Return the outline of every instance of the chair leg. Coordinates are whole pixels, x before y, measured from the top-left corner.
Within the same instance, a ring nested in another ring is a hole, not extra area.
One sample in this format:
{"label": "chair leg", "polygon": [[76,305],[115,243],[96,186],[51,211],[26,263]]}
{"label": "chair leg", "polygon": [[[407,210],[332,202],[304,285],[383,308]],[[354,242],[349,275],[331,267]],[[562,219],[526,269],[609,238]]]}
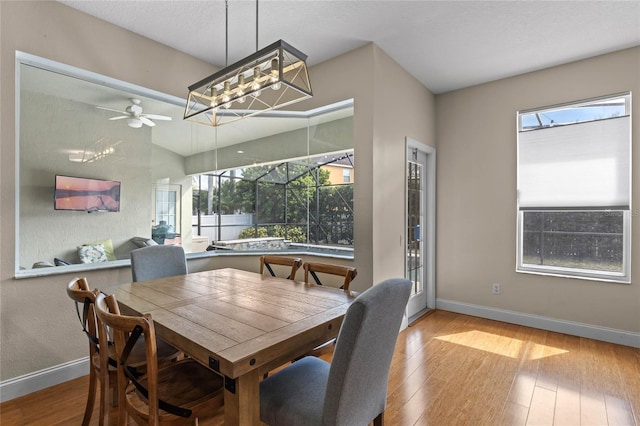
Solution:
{"label": "chair leg", "polygon": [[108,402],[110,403],[112,407],[118,407],[118,400],[119,402],[118,394],[118,390],[117,385],[110,384],[109,396],[110,394]]}
{"label": "chair leg", "polygon": [[101,426],[109,424],[108,418],[109,414],[109,404],[110,400],[109,381],[108,375],[102,375],[100,382],[100,394],[99,421],[99,425]]}
{"label": "chair leg", "polygon": [[85,409],[84,418],[83,416],[82,426],[88,426],[90,422],[93,410],[95,400],[97,383],[96,384],[97,377],[94,369],[90,367],[89,381],[89,385],[87,401]]}
{"label": "chair leg", "polygon": [[381,413],[374,419],[373,424],[375,426],[383,426],[384,424],[384,411]]}

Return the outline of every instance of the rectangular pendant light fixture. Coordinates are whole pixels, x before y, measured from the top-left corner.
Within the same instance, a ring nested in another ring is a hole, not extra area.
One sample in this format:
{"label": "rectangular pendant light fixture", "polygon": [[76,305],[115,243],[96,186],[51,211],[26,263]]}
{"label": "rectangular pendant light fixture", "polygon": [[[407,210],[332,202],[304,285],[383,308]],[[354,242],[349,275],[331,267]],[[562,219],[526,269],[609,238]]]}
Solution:
{"label": "rectangular pendant light fixture", "polygon": [[307,56],[284,41],[280,40],[188,87],[189,93],[184,118],[215,127],[255,115],[265,111],[277,109],[312,97],[312,93],[306,61]]}

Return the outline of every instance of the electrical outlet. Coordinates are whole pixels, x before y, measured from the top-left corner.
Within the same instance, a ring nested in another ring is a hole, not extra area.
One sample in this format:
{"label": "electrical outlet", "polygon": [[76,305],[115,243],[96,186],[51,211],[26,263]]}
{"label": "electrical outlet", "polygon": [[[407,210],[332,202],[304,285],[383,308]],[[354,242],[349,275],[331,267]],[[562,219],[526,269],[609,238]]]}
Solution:
{"label": "electrical outlet", "polygon": [[501,287],[499,283],[493,283],[492,290],[493,294],[500,294],[501,292]]}

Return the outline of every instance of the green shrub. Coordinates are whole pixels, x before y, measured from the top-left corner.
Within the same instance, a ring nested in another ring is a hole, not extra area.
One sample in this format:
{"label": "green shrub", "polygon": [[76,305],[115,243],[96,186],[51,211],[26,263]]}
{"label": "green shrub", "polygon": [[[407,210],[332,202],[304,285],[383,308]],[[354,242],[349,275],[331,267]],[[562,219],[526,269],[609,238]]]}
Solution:
{"label": "green shrub", "polygon": [[[285,238],[285,226],[280,225],[276,225],[268,228],[264,227],[257,227],[257,233],[255,227],[244,228],[239,234],[239,239],[274,237]],[[302,227],[290,227],[286,234],[286,238],[292,242],[305,243],[306,241],[306,234]]]}
{"label": "green shrub", "polygon": [[268,236],[267,233],[267,229],[264,227],[258,227],[256,235],[256,228],[252,227],[250,227],[242,230],[239,234],[239,239],[259,238],[263,238]]}

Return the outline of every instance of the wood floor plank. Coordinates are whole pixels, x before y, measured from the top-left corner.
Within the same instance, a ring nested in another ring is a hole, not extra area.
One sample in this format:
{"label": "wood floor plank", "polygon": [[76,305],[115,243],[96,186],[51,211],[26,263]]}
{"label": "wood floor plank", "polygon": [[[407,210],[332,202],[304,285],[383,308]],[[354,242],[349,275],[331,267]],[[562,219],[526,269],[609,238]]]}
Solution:
{"label": "wood floor plank", "polygon": [[581,407],[580,411],[581,415],[581,424],[586,425],[607,425],[608,423],[605,402],[603,394],[592,390],[592,384],[590,384],[590,389],[586,390],[582,389],[581,394]]}
{"label": "wood floor plank", "polygon": [[529,409],[530,408],[508,401],[505,405],[504,409],[499,419],[496,423],[497,425],[512,426],[525,426]]}
{"label": "wood floor plank", "polygon": [[[389,374],[387,409],[384,420],[387,426],[467,425],[480,426],[508,426],[539,425],[579,426],[596,425],[615,426],[640,425],[640,349],[622,346],[442,311],[435,311],[402,332],[398,338]],[[82,419],[88,383],[87,376],[0,404],[0,422],[2,426],[79,425]],[[211,419],[200,419],[200,426],[221,426],[225,422],[222,409]],[[98,425],[98,404],[96,400],[91,425]],[[110,407],[110,426],[116,425],[116,408]]]}
{"label": "wood floor plank", "polygon": [[556,396],[554,416],[554,420],[553,424],[558,425],[580,425],[580,386],[570,383],[564,384],[561,382],[558,387],[556,392]]}
{"label": "wood floor plank", "polygon": [[633,418],[633,413],[630,404],[628,400],[607,395],[605,395],[605,403],[608,425],[630,426],[634,426],[635,422]]}
{"label": "wood floor plank", "polygon": [[536,381],[536,377],[529,373],[520,372],[516,376],[514,380],[507,400],[522,406],[529,407],[532,399]]}
{"label": "wood floor plank", "polygon": [[556,392],[537,385],[534,390],[526,423],[527,426],[545,425],[549,425],[553,424],[556,399]]}
{"label": "wood floor plank", "polygon": [[635,422],[640,425],[640,350],[638,349],[617,345],[613,348],[616,355],[615,363],[619,366],[621,374],[621,379],[628,394],[628,398],[632,411],[635,415]]}

